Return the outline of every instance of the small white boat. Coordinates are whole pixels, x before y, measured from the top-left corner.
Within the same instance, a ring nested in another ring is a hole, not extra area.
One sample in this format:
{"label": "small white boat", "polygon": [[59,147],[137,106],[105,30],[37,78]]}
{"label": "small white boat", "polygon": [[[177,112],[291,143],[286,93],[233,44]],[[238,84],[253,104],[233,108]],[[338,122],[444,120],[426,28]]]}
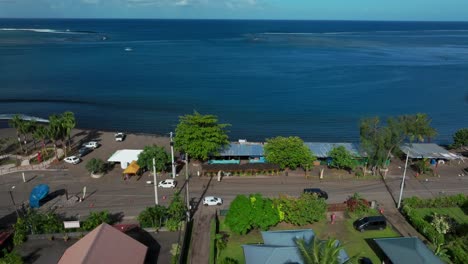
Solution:
{"label": "small white boat", "polygon": [[126,46],[125,51],[133,51],[133,49],[129,47],[127,47]]}

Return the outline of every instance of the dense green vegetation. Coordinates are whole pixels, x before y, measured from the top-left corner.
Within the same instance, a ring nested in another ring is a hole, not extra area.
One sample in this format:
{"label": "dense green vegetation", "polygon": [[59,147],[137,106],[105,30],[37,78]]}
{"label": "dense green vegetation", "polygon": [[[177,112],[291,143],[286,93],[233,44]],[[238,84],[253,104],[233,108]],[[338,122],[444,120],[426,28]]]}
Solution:
{"label": "dense green vegetation", "polygon": [[417,197],[413,197],[403,200],[403,211],[412,225],[433,244],[435,254],[444,259],[450,258],[453,263],[466,263],[468,248],[467,244],[468,238],[468,223],[466,213],[468,209],[468,196],[460,193],[459,195],[438,197],[431,199],[421,199]]}
{"label": "dense green vegetation", "polygon": [[463,146],[468,146],[468,128],[462,128],[464,129],[460,129],[453,135],[453,139],[454,143],[450,146],[453,148],[457,148]]}
{"label": "dense green vegetation", "polygon": [[164,225],[169,231],[175,231],[179,229],[181,221],[185,220],[187,208],[179,193],[176,193],[172,199],[168,207],[160,205],[156,205],[151,207],[148,207],[140,213],[137,219],[143,228],[150,227],[158,229]]}
{"label": "dense green vegetation", "polygon": [[227,124],[219,124],[217,116],[213,115],[202,115],[195,111],[193,115],[185,115],[179,117],[179,123],[176,128],[176,135],[174,139],[176,149],[181,152],[188,153],[190,158],[201,160],[207,160],[210,155],[216,155],[221,148],[229,144],[229,142],[226,128],[231,125]]}
{"label": "dense green vegetation", "polygon": [[313,161],[317,159],[310,150],[299,137],[283,137],[279,136],[274,138],[267,139],[267,141],[264,147],[264,153],[265,157],[268,162],[273,163],[279,165],[281,169],[289,168],[294,169],[301,167],[307,169],[311,167]]}
{"label": "dense green vegetation", "polygon": [[137,164],[141,167],[150,170],[153,168],[153,159],[155,159],[155,167],[157,172],[161,172],[166,170],[171,161],[169,155],[163,147],[155,145],[145,146],[142,152],[138,156]]}

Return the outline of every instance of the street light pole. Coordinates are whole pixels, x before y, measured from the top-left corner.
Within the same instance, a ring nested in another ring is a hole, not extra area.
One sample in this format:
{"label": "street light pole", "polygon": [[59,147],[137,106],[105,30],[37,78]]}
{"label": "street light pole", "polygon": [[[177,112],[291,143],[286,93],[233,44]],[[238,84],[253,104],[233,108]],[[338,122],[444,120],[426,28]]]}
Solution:
{"label": "street light pole", "polygon": [[9,190],[10,197],[13,205],[15,209],[17,216],[18,219],[20,217],[19,214],[18,210],[13,197],[12,190],[15,189],[15,186],[12,186]]}
{"label": "street light pole", "polygon": [[155,158],[153,158],[153,168],[154,184],[155,200],[155,204],[158,205],[158,201],[157,184],[156,169],[155,162]]}
{"label": "street light pole", "polygon": [[400,192],[399,197],[397,208],[400,209],[402,197],[405,181],[406,174],[408,162],[409,156],[409,148],[406,154],[406,159],[404,171],[402,180]]}
{"label": "street light pole", "polygon": [[172,178],[175,178],[176,174],[176,171],[174,159],[174,147],[173,136],[173,132],[170,132],[170,142],[171,152],[172,168]]}

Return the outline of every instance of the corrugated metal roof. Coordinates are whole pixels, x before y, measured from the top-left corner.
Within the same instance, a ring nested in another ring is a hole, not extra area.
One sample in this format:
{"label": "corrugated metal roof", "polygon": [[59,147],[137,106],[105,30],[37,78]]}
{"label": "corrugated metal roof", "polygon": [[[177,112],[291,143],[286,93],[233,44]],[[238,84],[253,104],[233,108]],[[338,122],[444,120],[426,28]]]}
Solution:
{"label": "corrugated metal roof", "polygon": [[270,231],[263,231],[261,232],[263,240],[265,245],[286,246],[296,246],[296,239],[304,239],[308,244],[315,235],[312,229],[302,229],[300,230],[292,230]]}
{"label": "corrugated metal roof", "polygon": [[329,157],[328,153],[334,148],[336,147],[343,146],[353,155],[357,157],[361,157],[362,155],[359,150],[359,145],[354,143],[332,143],[312,142],[305,142],[305,143],[317,158],[324,158]]}
{"label": "corrugated metal roof", "polygon": [[228,146],[222,150],[220,152],[218,156],[224,157],[225,156],[263,156],[263,144],[261,143],[247,142],[243,143],[233,142]]}
{"label": "corrugated metal roof", "polygon": [[400,146],[400,149],[405,153],[409,153],[409,158],[420,158],[418,159],[424,158],[447,159],[445,160],[461,159],[462,157],[450,152],[438,145],[433,143],[414,143],[410,144],[406,143]]}
{"label": "corrugated metal roof", "polygon": [[427,263],[440,264],[444,263],[440,259],[433,254],[432,251],[427,248],[422,241],[415,237],[403,237],[399,238],[395,238],[375,239],[374,240],[379,246],[385,254],[393,263],[410,264],[425,264]]}

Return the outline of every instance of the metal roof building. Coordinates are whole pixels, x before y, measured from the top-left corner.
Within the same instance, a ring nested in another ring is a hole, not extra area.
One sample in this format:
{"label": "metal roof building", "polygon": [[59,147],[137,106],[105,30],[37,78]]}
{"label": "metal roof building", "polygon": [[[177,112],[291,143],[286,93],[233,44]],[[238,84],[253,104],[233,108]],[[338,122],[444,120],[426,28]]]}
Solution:
{"label": "metal roof building", "polygon": [[363,156],[359,150],[359,145],[354,143],[332,143],[312,142],[305,142],[305,143],[317,158],[325,158],[329,157],[328,153],[334,148],[336,147],[343,146],[347,150],[354,156],[358,157],[362,157]]}
{"label": "metal roof building", "polygon": [[409,157],[415,159],[429,158],[432,159],[443,159],[447,160],[462,159],[462,157],[450,152],[438,145],[433,143],[405,143],[401,145],[400,144],[400,148],[404,153],[408,153]]}
{"label": "metal roof building", "polygon": [[263,156],[264,151],[263,148],[263,143],[251,142],[232,142],[232,143],[220,151],[218,156],[224,157],[231,156],[255,157],[259,157]]}
{"label": "metal roof building", "polygon": [[439,258],[435,256],[433,252],[427,248],[427,246],[419,239],[415,237],[402,237],[398,238],[373,239],[392,263],[405,264],[441,264],[443,263]]}
{"label": "metal roof building", "polygon": [[[246,264],[276,264],[293,263],[300,264],[304,263],[300,253],[297,247],[296,240],[299,239],[304,239],[306,243],[310,243],[310,242],[316,234],[310,229],[304,229],[300,230],[262,231],[261,233],[265,244],[242,245]],[[340,263],[343,263],[349,259],[349,257],[343,249],[339,253]]]}

